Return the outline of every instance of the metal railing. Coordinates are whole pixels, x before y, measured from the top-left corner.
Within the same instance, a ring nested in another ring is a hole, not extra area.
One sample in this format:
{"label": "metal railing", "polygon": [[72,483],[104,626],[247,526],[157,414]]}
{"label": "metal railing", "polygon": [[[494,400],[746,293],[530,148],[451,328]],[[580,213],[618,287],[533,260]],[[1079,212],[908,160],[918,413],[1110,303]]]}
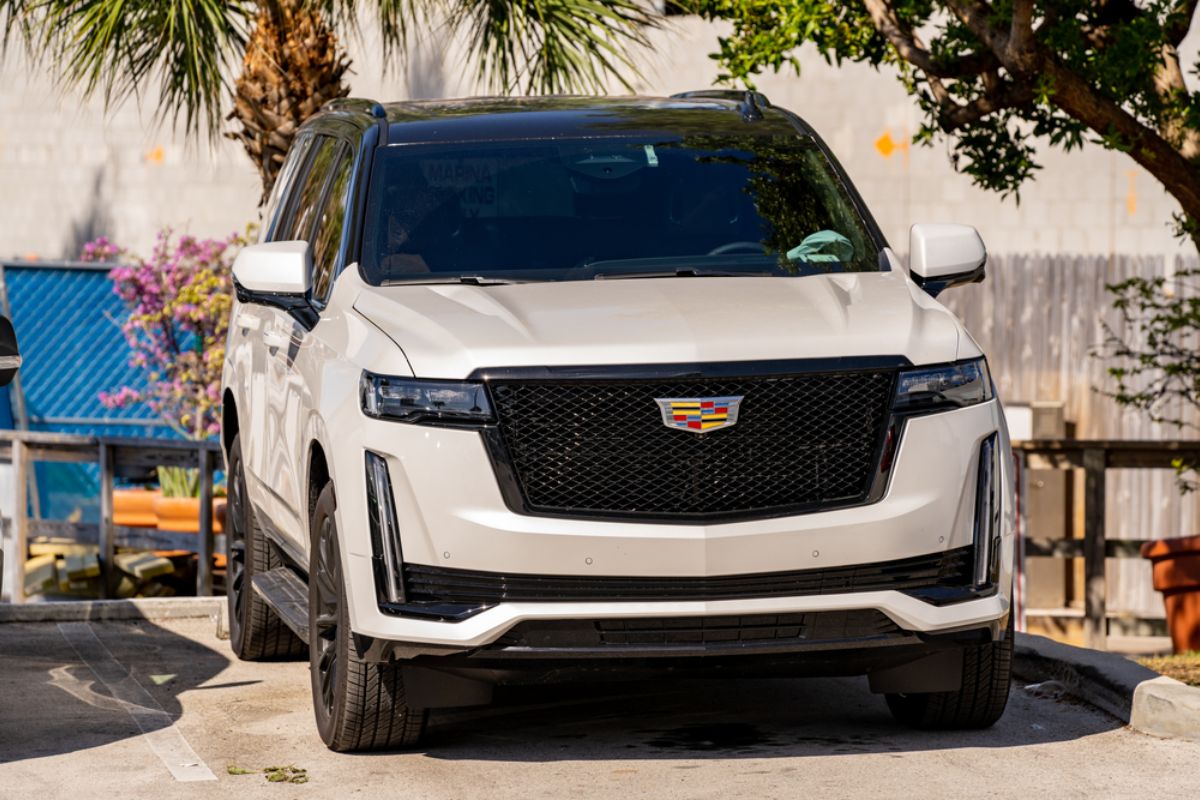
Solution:
{"label": "metal railing", "polygon": [[[198,554],[196,592],[199,597],[213,594],[213,553],[225,553],[224,536],[214,536],[213,503],[213,476],[221,458],[218,442],[116,437],[101,437],[39,432],[0,430],[0,461],[13,464],[17,500],[11,516],[16,559],[11,597],[15,603],[25,600],[25,561],[31,536],[56,536],[99,547],[101,597],[114,597],[118,575],[113,563],[116,547],[190,551]],[[143,478],[151,469],[161,466],[196,468],[199,474],[199,533],[193,533],[114,525],[113,517],[113,489],[116,478]],[[32,463],[39,462],[99,463],[100,473],[100,524],[31,518],[27,507]]]}

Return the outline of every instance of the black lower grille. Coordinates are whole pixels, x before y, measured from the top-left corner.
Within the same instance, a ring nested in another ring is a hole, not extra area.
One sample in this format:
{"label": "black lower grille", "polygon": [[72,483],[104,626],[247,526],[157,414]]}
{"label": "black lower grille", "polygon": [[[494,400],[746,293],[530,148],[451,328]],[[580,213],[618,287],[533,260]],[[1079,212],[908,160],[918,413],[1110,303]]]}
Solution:
{"label": "black lower grille", "polygon": [[689,601],[818,595],[868,591],[963,587],[972,584],[973,547],[964,548],[892,561],[849,566],[770,573],[708,577],[649,577],[571,576],[509,574],[404,564],[406,595],[409,603],[437,603],[475,605],[489,605],[506,602],[611,602],[657,600]]}
{"label": "black lower grille", "polygon": [[489,650],[522,649],[543,650],[604,647],[625,648],[650,647],[686,647],[700,645],[722,645],[735,646],[785,644],[793,642],[827,642],[883,638],[903,635],[903,631],[885,615],[874,609],[757,615],[550,621],[529,621],[518,624],[490,646]]}
{"label": "black lower grille", "polygon": [[[750,516],[851,505],[865,501],[872,486],[888,416],[894,376],[892,369],[866,369],[856,371],[668,380],[493,380],[489,384],[507,460],[528,511],[565,515],[663,517]],[[741,398],[734,426],[700,433],[666,427],[657,400],[676,398]]]}

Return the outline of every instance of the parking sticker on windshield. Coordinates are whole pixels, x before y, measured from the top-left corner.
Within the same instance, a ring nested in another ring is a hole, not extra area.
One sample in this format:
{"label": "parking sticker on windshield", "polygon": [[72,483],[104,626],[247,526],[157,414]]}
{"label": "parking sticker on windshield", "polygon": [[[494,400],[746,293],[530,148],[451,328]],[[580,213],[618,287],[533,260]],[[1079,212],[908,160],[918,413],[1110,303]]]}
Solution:
{"label": "parking sticker on windshield", "polygon": [[497,163],[495,159],[477,158],[443,159],[429,160],[422,163],[424,176],[429,185],[434,188],[456,190],[459,194],[459,204],[464,214],[469,217],[493,217],[497,215]]}
{"label": "parking sticker on windshield", "polygon": [[648,165],[651,167],[657,167],[659,163],[658,158],[654,149],[654,146],[650,144],[646,144],[644,147]]}

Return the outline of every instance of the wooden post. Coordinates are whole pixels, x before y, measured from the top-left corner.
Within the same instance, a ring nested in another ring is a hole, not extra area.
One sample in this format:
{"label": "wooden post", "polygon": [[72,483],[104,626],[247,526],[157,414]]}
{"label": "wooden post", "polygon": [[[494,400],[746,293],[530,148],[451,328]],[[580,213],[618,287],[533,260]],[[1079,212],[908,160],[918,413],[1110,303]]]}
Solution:
{"label": "wooden post", "polygon": [[213,592],[212,569],[214,540],[212,507],[213,503],[213,468],[211,451],[201,442],[198,447],[199,475],[199,516],[200,538],[197,573],[197,596],[204,597],[211,596]]}
{"label": "wooden post", "polygon": [[100,505],[99,552],[101,571],[101,598],[111,598],[115,596],[117,572],[114,568],[115,544],[113,489],[115,473],[115,456],[112,446],[102,442],[99,446],[100,484]]}
{"label": "wooden post", "polygon": [[14,542],[13,553],[15,562],[12,569],[13,583],[10,594],[13,603],[22,603],[25,599],[25,563],[28,557],[28,475],[29,465],[27,447],[23,441],[15,440],[12,443],[12,462],[14,466],[14,484],[15,506],[13,513]]}
{"label": "wooden post", "polygon": [[1028,601],[1026,543],[1029,537],[1027,508],[1029,479],[1028,458],[1027,454],[1017,450],[1013,455],[1015,474],[1015,520],[1016,526],[1015,549],[1015,567],[1013,605],[1010,611],[1014,616],[1014,630],[1021,632],[1027,632],[1027,621],[1025,615]]}
{"label": "wooden post", "polygon": [[1086,647],[1105,651],[1107,645],[1106,598],[1106,548],[1105,517],[1106,487],[1105,482],[1106,454],[1103,449],[1084,449],[1082,458],[1085,474],[1084,510],[1085,640]]}

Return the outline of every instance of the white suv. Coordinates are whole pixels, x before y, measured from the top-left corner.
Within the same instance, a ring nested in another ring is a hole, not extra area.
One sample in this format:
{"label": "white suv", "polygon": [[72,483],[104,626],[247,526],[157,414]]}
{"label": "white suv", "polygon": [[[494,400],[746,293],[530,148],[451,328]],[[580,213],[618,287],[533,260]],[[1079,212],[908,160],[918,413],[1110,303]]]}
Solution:
{"label": "white suv", "polygon": [[1014,514],[1010,451],[1002,413],[980,348],[935,297],[946,286],[982,280],[986,253],[972,227],[915,226],[905,271],[828,149],[802,120],[753,93],[697,92],[664,99],[489,99],[380,105],[359,99],[336,102],[304,125],[284,164],[267,210],[262,243],[243,249],[234,266],[237,290],[224,371],[224,441],[230,478],[229,595],[233,649],[243,659],[309,654],[316,721],[324,741],[337,751],[414,745],[432,708],[487,702],[496,683],[544,680],[604,670],[681,674],[865,675],[901,722],[931,728],[988,726],[1002,715],[1009,687]]}

